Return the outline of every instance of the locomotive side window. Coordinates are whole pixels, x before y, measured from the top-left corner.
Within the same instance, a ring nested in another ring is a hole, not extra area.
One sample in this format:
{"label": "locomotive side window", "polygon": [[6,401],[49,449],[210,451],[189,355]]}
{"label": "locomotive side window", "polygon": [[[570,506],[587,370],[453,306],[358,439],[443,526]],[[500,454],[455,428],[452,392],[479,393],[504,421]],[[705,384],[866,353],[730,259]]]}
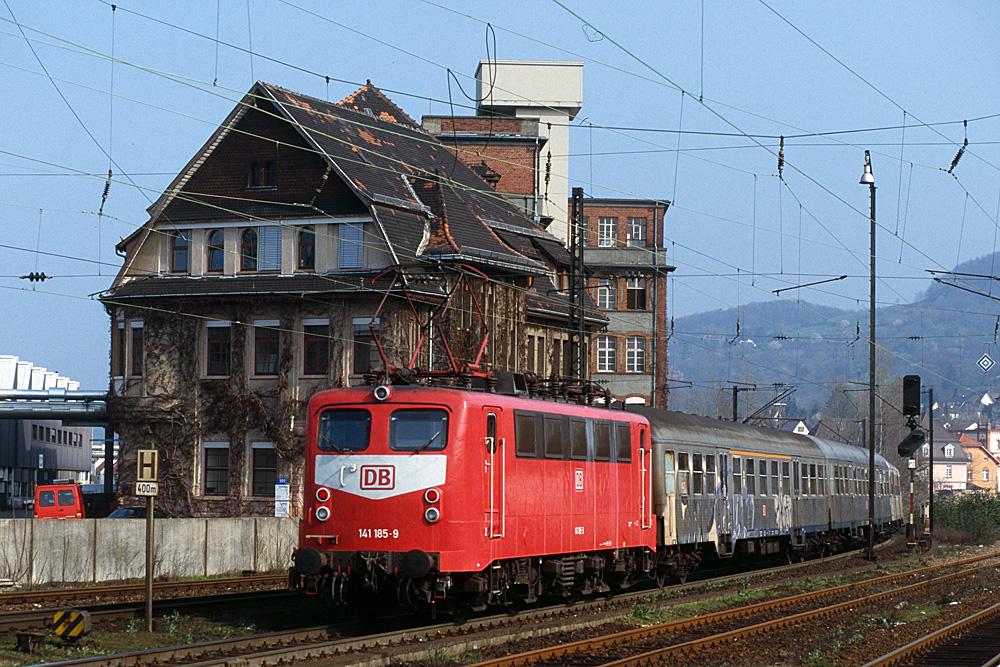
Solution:
{"label": "locomotive side window", "polygon": [[782,476],[781,491],[782,495],[788,495],[790,492],[790,463],[787,461],[782,461]]}
{"label": "locomotive side window", "polygon": [[496,453],[498,444],[497,441],[497,417],[495,413],[488,413],[487,417],[485,445],[489,453]]}
{"label": "locomotive side window", "polygon": [[733,478],[733,492],[737,494],[743,494],[742,475],[741,465],[742,461],[741,458],[737,456],[733,456],[732,462]]}
{"label": "locomotive side window", "polygon": [[675,493],[675,480],[674,457],[674,452],[670,451],[664,451],[664,494],[671,494]]}
{"label": "locomotive side window", "polygon": [[545,444],[544,446],[545,458],[558,459],[564,458],[565,443],[564,438],[563,421],[561,417],[555,416],[544,416],[544,428]]}
{"label": "locomotive side window", "polygon": [[537,453],[536,446],[535,417],[534,413],[525,413],[515,412],[515,443],[516,455],[519,457],[536,457]]}
{"label": "locomotive side window", "polygon": [[703,464],[702,454],[698,453],[692,453],[692,494],[704,494]]}
{"label": "locomotive side window", "polygon": [[755,472],[755,462],[753,458],[747,458],[745,461],[745,481],[746,493],[750,495],[756,495]]}
{"label": "locomotive side window", "polygon": [[616,433],[616,448],[617,462],[622,463],[630,463],[632,459],[631,424],[627,423],[616,423],[615,429]]}
{"label": "locomotive side window", "polygon": [[571,448],[570,455],[573,460],[587,460],[587,435],[586,422],[581,419],[570,419],[570,444]]}
{"label": "locomotive side window", "polygon": [[391,450],[416,452],[429,451],[441,451],[447,446],[448,416],[446,411],[438,409],[408,409],[394,411],[390,417],[388,445]]}
{"label": "locomotive side window", "polygon": [[758,481],[759,492],[761,496],[768,496],[767,471],[767,460],[761,459],[758,463],[758,467],[759,483]]}
{"label": "locomotive side window", "polygon": [[776,495],[780,495],[779,490],[779,468],[778,461],[772,460],[770,463],[770,483],[772,494]]}
{"label": "locomotive side window", "polygon": [[368,448],[371,425],[371,414],[366,410],[351,409],[343,410],[325,410],[321,415],[318,426],[317,441],[317,448],[321,451],[333,452],[354,451],[362,451]]}
{"label": "locomotive side window", "polygon": [[689,477],[688,454],[684,452],[679,452],[677,459],[678,493],[684,495],[688,495],[690,490]]}
{"label": "locomotive side window", "polygon": [[705,479],[706,493],[714,495],[716,490],[715,471],[715,466],[716,462],[714,454],[708,454],[705,458]]}
{"label": "locomotive side window", "polygon": [[611,426],[609,422],[601,421],[594,421],[595,461],[611,461]]}

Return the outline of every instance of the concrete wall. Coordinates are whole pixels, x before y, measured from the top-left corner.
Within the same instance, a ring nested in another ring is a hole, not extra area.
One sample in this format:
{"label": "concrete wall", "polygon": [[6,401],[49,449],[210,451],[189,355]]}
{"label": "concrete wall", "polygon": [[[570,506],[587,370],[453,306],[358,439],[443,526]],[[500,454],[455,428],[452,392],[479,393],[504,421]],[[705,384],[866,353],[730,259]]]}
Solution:
{"label": "concrete wall", "polygon": [[[0,519],[0,580],[9,580],[19,585],[58,583],[94,583],[143,578],[145,565],[145,519],[112,520],[100,519],[60,520]],[[291,564],[291,554],[298,540],[298,518],[171,519],[155,521],[154,576],[172,578],[237,574],[247,569],[259,572],[283,571]]]}

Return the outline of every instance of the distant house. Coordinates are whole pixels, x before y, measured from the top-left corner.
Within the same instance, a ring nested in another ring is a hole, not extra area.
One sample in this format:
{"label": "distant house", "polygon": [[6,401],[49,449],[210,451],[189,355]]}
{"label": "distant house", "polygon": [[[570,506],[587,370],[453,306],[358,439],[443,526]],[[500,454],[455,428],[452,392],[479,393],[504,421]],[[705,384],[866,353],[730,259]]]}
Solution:
{"label": "distant house", "polygon": [[[119,244],[124,266],[102,299],[112,321],[111,414],[120,438],[119,490],[127,493],[135,476],[135,449],[154,448],[160,450],[161,502],[177,516],[264,515],[273,513],[276,478],[289,480],[293,516],[301,506],[305,405],[315,391],[358,382],[383,365],[376,338],[391,365],[437,370],[491,370],[521,372],[532,369],[528,348],[560,353],[566,348],[569,302],[553,282],[570,264],[564,244],[500,194],[370,83],[336,104],[258,82],[241,100],[150,209],[147,224]],[[589,332],[607,325],[607,321],[588,299],[584,322]]]}
{"label": "distant house", "polygon": [[[956,492],[966,490],[969,480],[969,469],[973,462],[973,458],[965,449],[960,440],[950,433],[940,421],[934,420],[934,441],[933,486],[935,492],[944,491]],[[930,444],[926,443],[921,448],[918,464],[926,463],[930,454]],[[928,417],[924,415],[922,425],[927,428]]]}
{"label": "distant house", "polygon": [[1000,457],[990,451],[983,444],[963,434],[958,437],[962,449],[971,457],[967,467],[967,483],[981,489],[996,493],[1000,488],[1000,477],[997,476],[1000,469]]}

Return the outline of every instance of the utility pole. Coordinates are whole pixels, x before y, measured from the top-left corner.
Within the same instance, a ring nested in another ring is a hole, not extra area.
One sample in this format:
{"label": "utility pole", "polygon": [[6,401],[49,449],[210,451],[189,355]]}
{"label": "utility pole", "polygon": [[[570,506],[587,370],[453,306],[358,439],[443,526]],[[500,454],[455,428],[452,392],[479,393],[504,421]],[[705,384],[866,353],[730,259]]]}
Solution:
{"label": "utility pole", "polygon": [[585,281],[584,260],[583,256],[589,230],[582,222],[582,210],[583,188],[575,187],[572,190],[572,199],[569,234],[571,259],[569,276],[570,310],[569,338],[570,344],[570,377],[583,383],[587,373],[587,356],[584,319],[585,315],[584,303]]}

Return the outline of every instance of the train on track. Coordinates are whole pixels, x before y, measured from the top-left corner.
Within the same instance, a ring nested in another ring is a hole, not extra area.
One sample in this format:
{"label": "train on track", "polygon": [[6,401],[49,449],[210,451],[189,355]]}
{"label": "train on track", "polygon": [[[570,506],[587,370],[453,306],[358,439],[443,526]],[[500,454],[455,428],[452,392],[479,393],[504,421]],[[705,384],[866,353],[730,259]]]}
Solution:
{"label": "train on track", "polygon": [[372,598],[432,609],[465,610],[533,602],[543,595],[572,596],[613,592],[650,578],[660,584],[683,579],[704,561],[799,557],[830,552],[867,537],[869,529],[881,538],[902,521],[899,471],[880,456],[876,459],[875,524],[868,526],[868,452],[855,446],[782,431],[642,407],[614,408],[439,386],[381,385],[326,390],[312,397],[308,410],[304,517],[290,575],[294,587],[341,604],[372,604]]}

